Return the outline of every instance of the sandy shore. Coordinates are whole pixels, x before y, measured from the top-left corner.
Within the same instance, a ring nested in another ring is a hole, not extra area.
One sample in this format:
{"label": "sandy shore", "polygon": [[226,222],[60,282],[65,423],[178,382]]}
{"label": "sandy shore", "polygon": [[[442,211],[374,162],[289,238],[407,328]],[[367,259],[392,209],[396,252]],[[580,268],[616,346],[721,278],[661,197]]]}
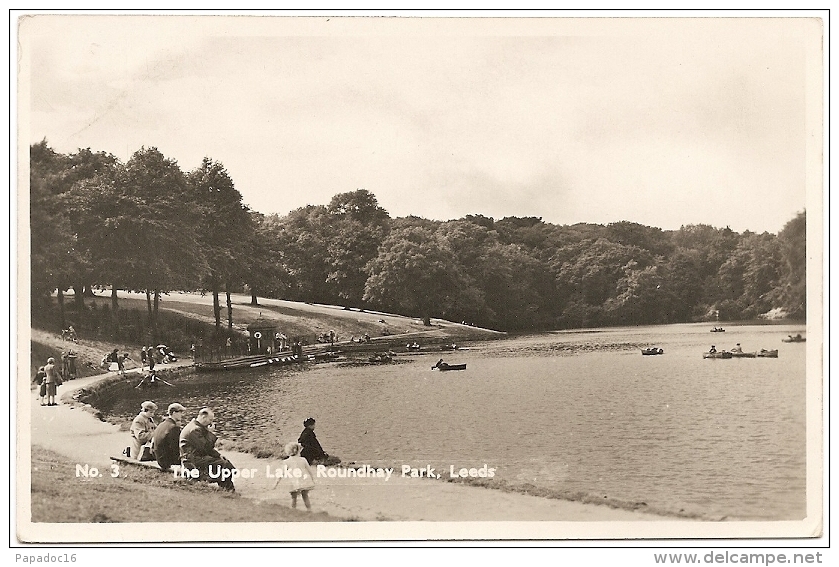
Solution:
{"label": "sandy shore", "polygon": [[[396,470],[389,480],[360,478],[341,479],[329,478],[318,479],[318,485],[311,495],[314,509],[341,518],[360,520],[433,521],[512,521],[535,520],[595,522],[600,521],[642,521],[673,520],[654,515],[591,504],[542,498],[426,479],[402,478]],[[31,444],[51,450],[81,464],[95,466],[101,470],[110,470],[110,455],[118,456],[129,443],[129,436],[117,426],[100,421],[73,401],[74,392],[114,374],[110,373],[66,382],[58,393],[62,404],[55,407],[40,407],[35,390],[31,392]],[[255,501],[289,502],[288,492],[272,488],[276,481],[266,473],[281,467],[281,461],[260,459],[248,454],[224,451],[225,455],[241,470],[246,469],[256,471],[252,478],[241,478],[236,481],[237,493]]]}

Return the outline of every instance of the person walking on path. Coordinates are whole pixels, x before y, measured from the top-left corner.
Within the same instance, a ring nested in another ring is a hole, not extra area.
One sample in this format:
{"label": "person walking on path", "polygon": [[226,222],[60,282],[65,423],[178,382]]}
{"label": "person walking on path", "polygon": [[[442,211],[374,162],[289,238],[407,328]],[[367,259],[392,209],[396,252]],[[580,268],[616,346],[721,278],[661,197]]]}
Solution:
{"label": "person walking on path", "polygon": [[69,362],[69,351],[63,351],[61,358],[61,373],[62,377],[65,381],[70,379]]}
{"label": "person walking on path", "polygon": [[57,387],[63,383],[59,371],[55,364],[55,358],[50,357],[44,367],[46,387],[46,393],[48,402],[47,406],[56,406],[55,398],[57,391]]}
{"label": "person walking on path", "polygon": [[315,487],[314,478],[314,474],[307,460],[299,455],[302,446],[298,443],[287,443],[284,450],[288,457],[284,462],[286,469],[285,477],[279,477],[275,484],[275,488],[279,485],[281,481],[285,481],[292,499],[291,507],[296,509],[298,495],[302,497],[305,506],[308,511],[311,511],[311,505],[308,494]]}
{"label": "person walking on path", "polygon": [[116,348],[113,352],[117,363],[118,371],[118,375],[124,375],[124,371],[125,371],[124,367],[125,357],[121,356]]}
{"label": "person walking on path", "polygon": [[74,351],[70,349],[67,356],[68,364],[68,369],[69,379],[72,380],[77,377],[77,372],[76,361],[78,357]]}

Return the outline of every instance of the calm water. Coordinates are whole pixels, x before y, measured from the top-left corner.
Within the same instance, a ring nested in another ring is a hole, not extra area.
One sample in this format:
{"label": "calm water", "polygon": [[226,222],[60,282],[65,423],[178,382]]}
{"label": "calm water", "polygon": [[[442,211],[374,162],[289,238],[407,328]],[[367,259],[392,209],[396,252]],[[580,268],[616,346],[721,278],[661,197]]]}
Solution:
{"label": "calm water", "polygon": [[[179,377],[174,388],[157,389],[159,406],[178,400],[192,410],[206,404],[216,407],[220,435],[241,445],[276,445],[296,439],[307,416],[318,418],[317,433],[325,449],[349,462],[390,465],[435,466],[439,472],[454,467],[497,467],[496,477],[514,484],[531,484],[570,495],[578,494],[629,502],[645,502],[651,509],[710,518],[767,519],[799,519],[805,516],[805,345],[780,342],[787,333],[805,332],[803,326],[726,326],[727,333],[709,333],[710,324],[611,329],[593,332],[560,332],[475,344],[467,351],[399,356],[400,364],[352,367],[338,364],[311,365],[304,371],[289,368]],[[702,360],[701,354],[712,344],[728,350],[738,341],[746,351],[779,348],[779,359]],[[102,410],[130,420],[150,391],[122,392]],[[429,369],[441,355],[450,363],[468,363],[467,371],[440,373]],[[664,356],[641,356],[638,346],[663,347]]]}

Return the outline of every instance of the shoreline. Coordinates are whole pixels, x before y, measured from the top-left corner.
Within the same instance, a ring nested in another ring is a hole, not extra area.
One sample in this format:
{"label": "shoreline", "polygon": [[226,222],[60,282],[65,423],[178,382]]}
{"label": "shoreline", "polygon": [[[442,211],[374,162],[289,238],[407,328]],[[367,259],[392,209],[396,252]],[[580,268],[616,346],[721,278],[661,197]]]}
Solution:
{"label": "shoreline", "polygon": [[[350,482],[322,478],[312,493],[313,510],[339,519],[369,521],[551,521],[671,521],[685,518],[653,514],[642,511],[610,507],[606,505],[550,498],[453,482],[435,482],[424,479],[395,477],[386,482],[379,482],[375,479],[356,479]],[[50,450],[79,463],[110,470],[111,456],[119,456],[129,440],[127,432],[116,425],[98,419],[96,407],[78,400],[80,392],[115,377],[114,371],[74,380],[68,391],[59,394],[60,405],[56,407],[40,407],[33,391],[31,401],[31,445]],[[236,479],[237,493],[257,504],[264,502],[288,504],[288,492],[271,488],[276,480],[260,473],[253,478]],[[251,454],[224,450],[223,454],[231,460],[239,470],[275,470],[283,465],[280,459],[263,459]],[[189,367],[192,361],[173,364],[170,369]]]}

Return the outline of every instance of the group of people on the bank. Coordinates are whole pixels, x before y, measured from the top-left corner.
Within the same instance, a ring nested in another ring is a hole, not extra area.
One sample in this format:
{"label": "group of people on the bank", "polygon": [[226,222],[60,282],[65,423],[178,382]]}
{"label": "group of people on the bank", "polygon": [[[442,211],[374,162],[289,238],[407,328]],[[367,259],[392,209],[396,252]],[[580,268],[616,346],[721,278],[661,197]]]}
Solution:
{"label": "group of people on the bank", "polygon": [[57,394],[57,388],[65,381],[77,378],[77,367],[76,362],[78,357],[72,349],[63,352],[61,356],[61,363],[60,367],[54,357],[49,357],[45,365],[38,368],[34,380],[39,389],[39,400],[41,406],[56,406],[55,398]]}
{"label": "group of people on the bank", "polygon": [[215,413],[208,407],[200,409],[196,417],[185,424],[186,410],[179,402],[168,405],[166,417],[157,425],[155,417],[158,407],[153,401],[144,401],[141,405],[141,411],[133,420],[130,428],[131,444],[128,448],[128,457],[140,461],[156,461],[162,470],[167,471],[174,465],[178,464],[188,469],[197,469],[201,475],[197,478],[216,483],[223,489],[233,491],[235,486],[230,478],[210,477],[209,468],[233,470],[235,466],[223,456],[214,448],[218,438],[214,431]]}
{"label": "group of people on the bank", "polygon": [[[141,372],[148,366],[150,372],[154,371],[155,364],[167,364],[177,361],[177,357],[173,351],[165,345],[158,345],[157,347],[147,346],[143,346],[140,353],[141,367]],[[132,357],[127,353],[121,353],[116,348],[102,358],[100,365],[103,370],[116,370],[119,375],[125,374],[125,366],[127,361]]]}
{"label": "group of people on the bank", "polygon": [[[141,405],[141,410],[130,426],[131,444],[127,449],[127,456],[138,461],[156,461],[162,471],[169,471],[175,465],[179,465],[185,469],[198,471],[198,479],[217,484],[222,489],[236,491],[231,476],[220,473],[224,469],[232,471],[235,467],[228,459],[221,455],[215,447],[218,437],[214,429],[215,413],[210,407],[199,409],[197,416],[185,424],[186,410],[179,402],[168,405],[166,417],[158,424],[154,419],[159,406],[152,401],[144,401]],[[307,509],[312,508],[307,494],[314,486],[314,475],[311,464],[329,464],[338,461],[323,450],[314,432],[315,418],[308,418],[303,422],[304,428],[297,442],[285,445],[284,450],[286,456],[284,463],[289,471],[299,470],[300,474],[293,474],[288,477],[288,489],[292,499],[292,507],[296,507],[298,496],[301,496]],[[276,487],[282,479],[278,479]]]}
{"label": "group of people on the bank", "polygon": [[320,333],[317,337],[317,341],[320,343],[330,343],[332,346],[338,339],[338,334],[333,330],[329,330],[328,332]]}
{"label": "group of people on the bank", "polygon": [[120,354],[116,347],[113,351],[107,354],[103,357],[100,365],[103,370],[108,370],[111,368],[111,364],[116,364],[118,374],[124,374],[125,370],[125,363],[130,357],[128,353]]}
{"label": "group of people on the bank", "polygon": [[[177,361],[177,357],[170,347],[164,345],[158,345],[157,347],[147,346],[142,347],[140,355],[141,359],[141,371],[148,364],[150,371],[154,371],[154,364],[167,364]],[[194,344],[190,351],[194,353]]]}
{"label": "group of people on the bank", "polygon": [[58,386],[62,385],[64,379],[57,365],[54,357],[49,357],[45,365],[40,367],[37,372],[35,379],[39,389],[39,401],[41,406],[54,406],[58,405],[55,400]]}

